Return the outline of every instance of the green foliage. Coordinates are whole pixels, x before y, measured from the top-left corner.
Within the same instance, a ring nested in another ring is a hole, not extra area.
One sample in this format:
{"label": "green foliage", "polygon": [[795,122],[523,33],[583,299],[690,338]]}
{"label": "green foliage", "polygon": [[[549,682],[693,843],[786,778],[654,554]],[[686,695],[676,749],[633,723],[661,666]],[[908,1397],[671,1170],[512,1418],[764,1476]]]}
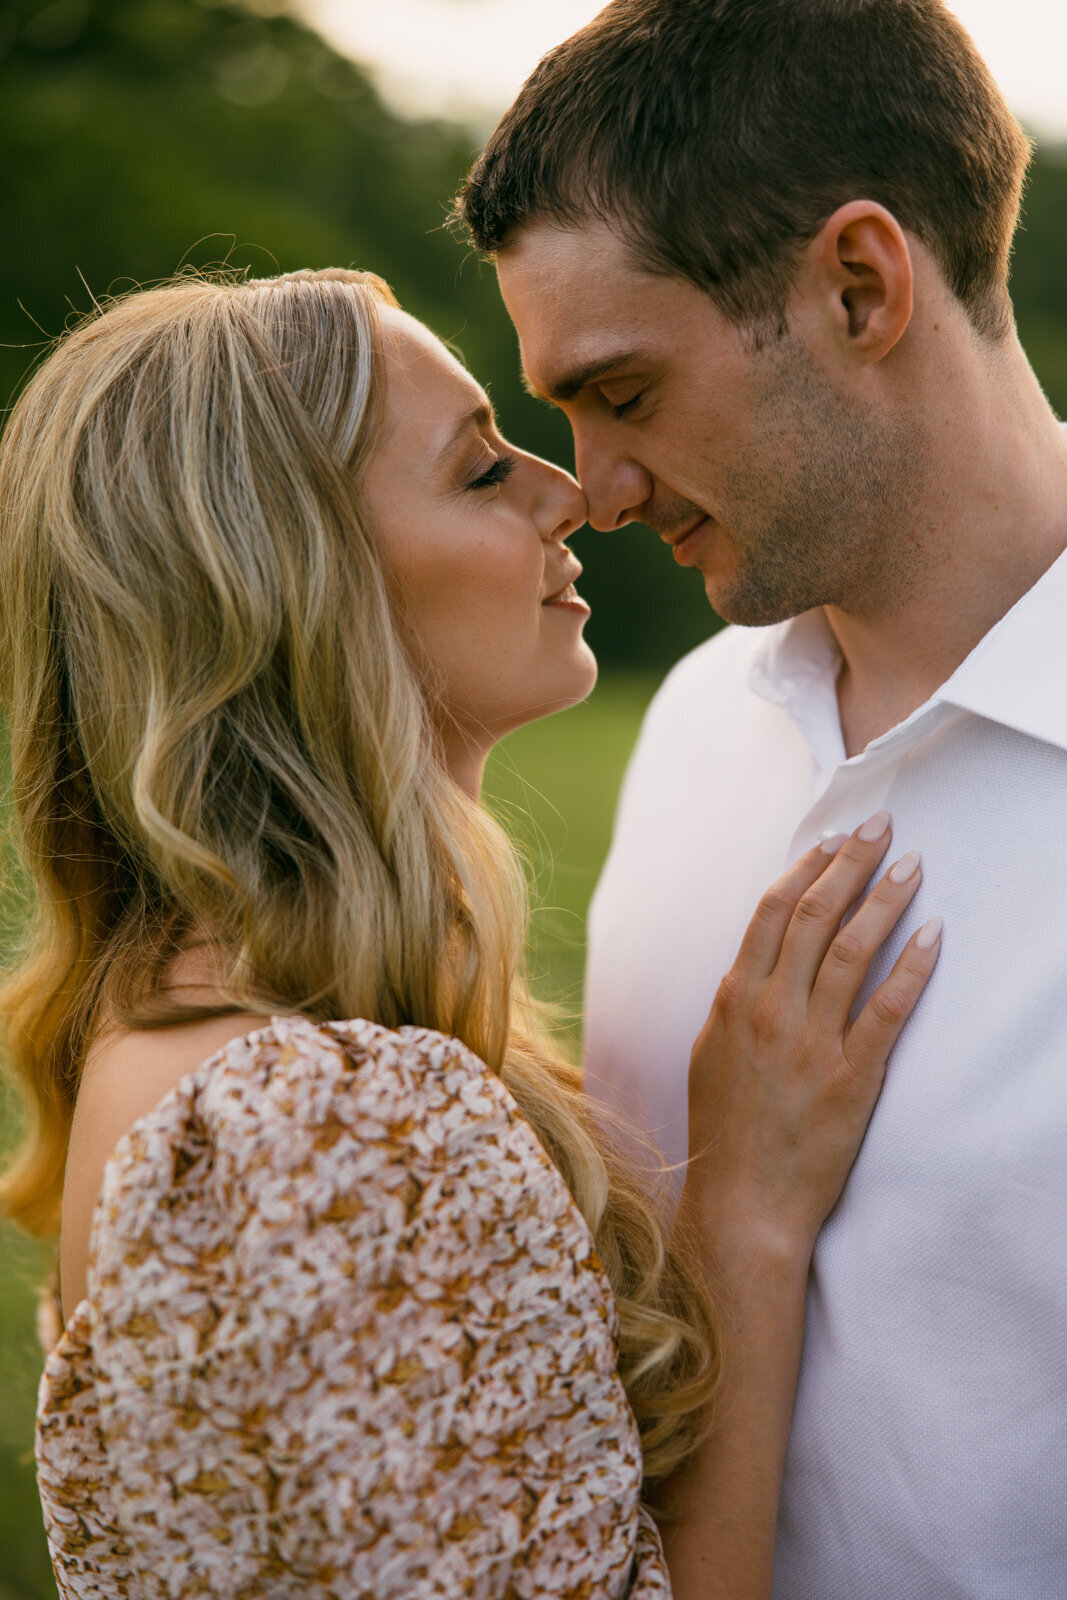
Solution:
{"label": "green foliage", "polygon": [[1030,176],[1013,262],[1012,287],[1020,336],[1048,397],[1061,417],[1067,417],[1067,148],[1039,153]]}

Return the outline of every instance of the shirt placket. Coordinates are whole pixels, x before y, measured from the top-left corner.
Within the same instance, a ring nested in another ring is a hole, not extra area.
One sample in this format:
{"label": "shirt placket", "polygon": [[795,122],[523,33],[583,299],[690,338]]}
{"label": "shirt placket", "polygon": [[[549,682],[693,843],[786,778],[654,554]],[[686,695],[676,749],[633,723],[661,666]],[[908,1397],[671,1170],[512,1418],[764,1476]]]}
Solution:
{"label": "shirt placket", "polygon": [[891,796],[894,781],[902,760],[947,721],[960,715],[958,709],[942,702],[934,702],[918,711],[904,723],[868,746],[864,751],[830,769],[818,768],[813,803],[799,823],[790,842],[788,857],[790,863],[822,840],[841,833],[850,833],[867,817],[881,810],[892,811]]}

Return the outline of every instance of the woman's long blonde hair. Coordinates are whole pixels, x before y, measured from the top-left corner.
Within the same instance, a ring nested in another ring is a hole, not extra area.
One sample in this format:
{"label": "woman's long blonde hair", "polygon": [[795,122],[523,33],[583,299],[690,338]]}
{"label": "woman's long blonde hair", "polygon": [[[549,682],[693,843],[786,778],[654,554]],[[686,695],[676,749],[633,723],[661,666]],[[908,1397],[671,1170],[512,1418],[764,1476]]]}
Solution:
{"label": "woman's long blonde hair", "polygon": [[0,1188],[6,1214],[41,1235],[57,1232],[69,1126],[87,1045],[102,1014],[144,1025],[172,1018],[163,980],[177,953],[203,938],[234,956],[226,987],[234,1007],[427,1026],[460,1038],[501,1076],[566,1181],[590,1227],[619,1302],[621,1372],[642,1431],[648,1482],[666,1475],[700,1435],[720,1365],[714,1315],[700,1277],[657,1222],[642,1174],[617,1155],[589,1114],[577,1070],[552,1048],[519,979],[526,924],[525,875],[501,828],[450,779],[441,759],[431,698],[402,635],[360,497],[361,470],[377,436],[382,406],[379,307],[393,295],[373,274],[325,270],[260,281],[186,279],[118,299],[59,343],[18,402],[3,440],[0,476],[0,691],[10,726],[14,803],[36,903],[28,947],[0,995],[9,1064],[29,1109],[28,1133]]}

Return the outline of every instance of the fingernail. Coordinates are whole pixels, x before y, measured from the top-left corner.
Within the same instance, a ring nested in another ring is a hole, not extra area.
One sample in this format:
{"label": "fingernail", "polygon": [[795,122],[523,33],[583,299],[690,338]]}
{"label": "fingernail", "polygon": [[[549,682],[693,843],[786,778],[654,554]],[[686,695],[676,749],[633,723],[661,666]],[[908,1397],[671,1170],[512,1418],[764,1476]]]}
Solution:
{"label": "fingernail", "polygon": [[902,884],[908,881],[915,873],[920,863],[919,851],[911,851],[904,855],[891,869],[888,875],[890,880],[895,884]]}
{"label": "fingernail", "polygon": [[916,937],[916,944],[918,948],[925,950],[932,948],[937,942],[941,935],[943,924],[941,917],[935,917],[928,920],[919,931]]}
{"label": "fingernail", "polygon": [[890,824],[890,817],[887,812],[882,811],[869,818],[857,831],[857,837],[864,842],[875,842],[883,836]]}
{"label": "fingernail", "polygon": [[820,848],[824,853],[831,854],[835,854],[842,846],[846,842],[848,835],[842,833],[838,833],[825,839],[820,842]]}

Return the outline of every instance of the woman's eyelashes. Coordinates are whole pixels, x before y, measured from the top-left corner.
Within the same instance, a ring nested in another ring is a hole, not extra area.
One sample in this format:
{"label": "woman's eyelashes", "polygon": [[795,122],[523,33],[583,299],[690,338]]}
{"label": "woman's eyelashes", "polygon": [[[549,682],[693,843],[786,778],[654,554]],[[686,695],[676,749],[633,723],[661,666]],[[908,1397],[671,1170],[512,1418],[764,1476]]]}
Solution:
{"label": "woman's eyelashes", "polygon": [[517,463],[514,457],[508,456],[502,456],[497,458],[487,470],[466,485],[467,489],[474,490],[485,489],[503,483],[511,474],[515,470]]}

